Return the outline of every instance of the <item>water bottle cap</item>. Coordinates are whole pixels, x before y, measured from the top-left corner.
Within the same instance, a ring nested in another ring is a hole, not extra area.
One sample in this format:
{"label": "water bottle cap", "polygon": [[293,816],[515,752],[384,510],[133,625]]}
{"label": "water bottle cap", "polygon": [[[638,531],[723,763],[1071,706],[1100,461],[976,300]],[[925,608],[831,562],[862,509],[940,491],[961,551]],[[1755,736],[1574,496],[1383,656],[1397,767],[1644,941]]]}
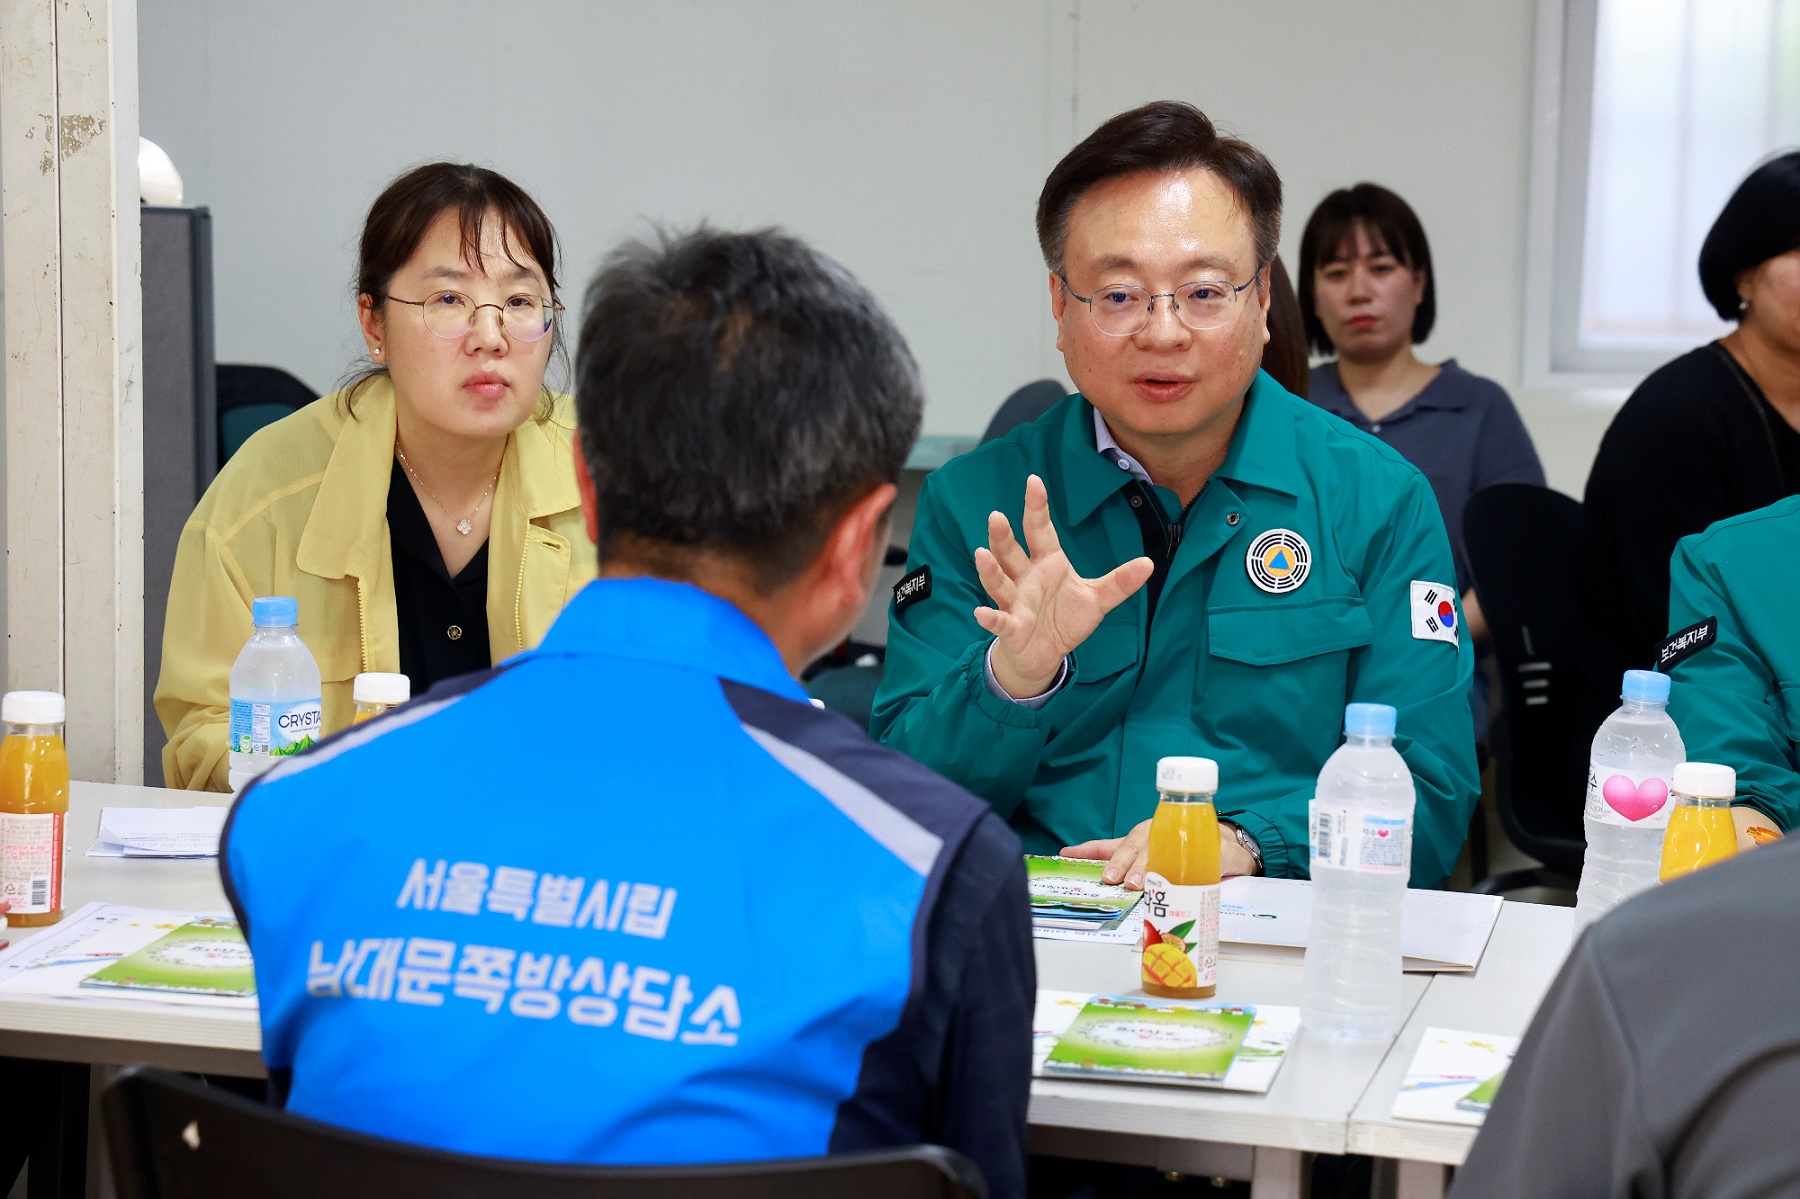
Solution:
{"label": "water bottle cap", "polygon": [[1397,722],[1397,710],[1391,705],[1367,703],[1351,703],[1345,708],[1344,727],[1346,735],[1385,737],[1392,737],[1395,733]]}
{"label": "water bottle cap", "polygon": [[1725,765],[1697,762],[1683,762],[1674,768],[1671,789],[1676,792],[1695,797],[1730,799],[1735,797],[1736,777],[1734,768]]}
{"label": "water bottle cap", "polygon": [[26,725],[59,725],[65,722],[66,708],[64,697],[59,693],[44,691],[12,691],[0,698],[0,720],[7,724]]}
{"label": "water bottle cap", "polygon": [[1157,785],[1159,790],[1195,794],[1212,794],[1218,791],[1218,765],[1214,759],[1195,757],[1172,756],[1159,759],[1157,770]]}
{"label": "water bottle cap", "polygon": [[1671,676],[1653,671],[1631,670],[1624,673],[1620,698],[1627,700],[1654,703],[1667,703],[1671,689]]}
{"label": "water bottle cap", "polygon": [[353,702],[395,705],[407,702],[410,698],[410,679],[403,673],[365,672],[357,675],[353,685]]}
{"label": "water bottle cap", "polygon": [[252,606],[253,623],[257,628],[274,627],[291,628],[297,626],[297,599],[280,595],[254,598]]}

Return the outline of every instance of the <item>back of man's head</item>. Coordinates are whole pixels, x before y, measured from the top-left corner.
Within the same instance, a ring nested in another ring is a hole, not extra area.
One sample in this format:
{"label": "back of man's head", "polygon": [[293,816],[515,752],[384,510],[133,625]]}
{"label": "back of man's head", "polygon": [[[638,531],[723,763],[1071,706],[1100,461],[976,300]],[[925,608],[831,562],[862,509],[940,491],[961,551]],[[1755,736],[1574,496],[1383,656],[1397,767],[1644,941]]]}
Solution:
{"label": "back of man's head", "polygon": [[838,516],[873,489],[896,480],[919,433],[923,402],[917,369],[900,333],[868,292],[839,265],[795,239],[775,231],[728,233],[705,228],[625,244],[609,255],[587,292],[578,348],[576,390],[582,453],[594,486],[600,561],[623,555],[656,573],[685,578],[700,558],[736,562],[763,593],[776,590],[803,572],[818,553]]}

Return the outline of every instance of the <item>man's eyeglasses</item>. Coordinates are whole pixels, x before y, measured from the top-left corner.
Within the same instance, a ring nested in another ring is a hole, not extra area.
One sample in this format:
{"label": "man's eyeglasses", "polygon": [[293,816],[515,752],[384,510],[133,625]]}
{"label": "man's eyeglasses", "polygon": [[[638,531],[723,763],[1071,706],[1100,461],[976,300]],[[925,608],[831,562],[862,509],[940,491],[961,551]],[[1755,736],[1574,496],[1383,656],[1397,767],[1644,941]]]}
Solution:
{"label": "man's eyeglasses", "polygon": [[1168,298],[1180,322],[1191,330],[1204,331],[1221,327],[1229,322],[1235,314],[1239,296],[1260,278],[1260,271],[1243,285],[1233,285],[1223,280],[1208,280],[1186,283],[1169,293],[1150,293],[1146,288],[1130,285],[1110,285],[1099,288],[1090,296],[1081,296],[1072,290],[1065,279],[1060,280],[1064,289],[1072,298],[1087,305],[1095,325],[1106,335],[1122,337],[1135,335],[1147,326],[1158,299]]}
{"label": "man's eyeglasses", "polygon": [[481,307],[497,310],[504,333],[513,340],[530,343],[542,339],[551,329],[555,312],[563,309],[561,305],[527,293],[511,296],[502,304],[476,304],[469,296],[453,291],[438,291],[419,301],[387,296],[393,302],[419,307],[428,330],[437,337],[445,339],[460,339],[468,334]]}

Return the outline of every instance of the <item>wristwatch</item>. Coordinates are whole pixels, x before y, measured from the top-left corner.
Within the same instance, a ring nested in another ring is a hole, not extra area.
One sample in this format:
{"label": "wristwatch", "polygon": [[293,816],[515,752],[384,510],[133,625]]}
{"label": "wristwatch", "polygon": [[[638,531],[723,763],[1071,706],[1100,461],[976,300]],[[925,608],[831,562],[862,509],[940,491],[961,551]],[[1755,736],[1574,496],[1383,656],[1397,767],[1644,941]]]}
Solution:
{"label": "wristwatch", "polygon": [[1229,821],[1223,821],[1230,829],[1238,842],[1251,856],[1254,862],[1256,874],[1261,875],[1264,867],[1262,850],[1257,839],[1241,826]]}

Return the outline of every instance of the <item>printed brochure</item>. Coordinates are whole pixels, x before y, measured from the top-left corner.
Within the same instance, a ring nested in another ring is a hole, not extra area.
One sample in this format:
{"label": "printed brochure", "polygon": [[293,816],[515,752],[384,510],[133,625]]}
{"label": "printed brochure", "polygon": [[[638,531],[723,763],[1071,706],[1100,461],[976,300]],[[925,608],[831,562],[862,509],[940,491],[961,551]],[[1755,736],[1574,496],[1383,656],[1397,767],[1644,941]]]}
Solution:
{"label": "printed brochure", "polygon": [[251,954],[236,920],[203,917],[186,924],[155,941],[103,967],[80,983],[84,987],[129,989],[243,997],[256,994]]}
{"label": "printed brochure", "polygon": [[1113,930],[1124,926],[1128,915],[1141,899],[1142,892],[1100,881],[1105,861],[1042,855],[1025,855],[1034,928]]}
{"label": "printed brochure", "polygon": [[1426,1030],[1393,1104],[1393,1117],[1472,1126],[1482,1124],[1521,1038],[1430,1027]]}
{"label": "printed brochure", "polygon": [[1260,1093],[1268,1091],[1298,1028],[1298,1010],[1292,1007],[1235,1005],[1208,1000],[1192,1001],[1040,990],[1034,1020],[1034,1072],[1046,1077],[1171,1084]]}

